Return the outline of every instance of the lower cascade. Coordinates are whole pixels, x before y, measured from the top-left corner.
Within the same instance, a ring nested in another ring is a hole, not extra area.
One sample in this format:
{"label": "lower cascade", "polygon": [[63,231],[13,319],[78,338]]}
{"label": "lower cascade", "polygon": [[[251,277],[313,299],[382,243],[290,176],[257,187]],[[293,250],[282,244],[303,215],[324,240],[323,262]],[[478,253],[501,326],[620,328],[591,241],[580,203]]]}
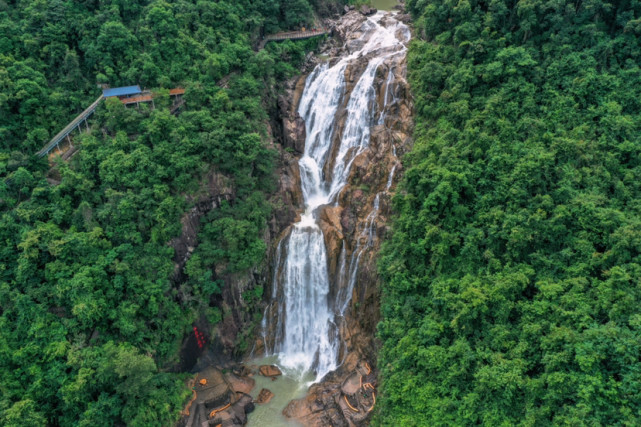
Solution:
{"label": "lower cascade", "polygon": [[361,257],[375,238],[381,196],[390,190],[398,164],[395,145],[391,143],[386,155],[393,158],[383,176],[381,190],[375,197],[373,208],[353,238],[351,247],[341,238],[337,259],[332,261],[328,255],[327,236],[322,227],[322,216],[332,209],[341,209],[350,202],[344,191],[359,157],[369,149],[374,131],[393,133],[393,129],[386,129],[387,112],[398,109],[395,82],[404,64],[410,33],[408,28],[391,13],[380,12],[372,16],[359,18],[345,24],[343,52],[342,57],[319,64],[307,78],[297,109],[305,124],[306,132],[304,151],[298,163],[305,211],[278,244],[274,258],[272,300],[265,313],[263,327],[266,356],[277,355],[277,363],[285,372],[317,382],[342,364],[346,351],[340,332],[344,328],[345,316],[354,292]]}

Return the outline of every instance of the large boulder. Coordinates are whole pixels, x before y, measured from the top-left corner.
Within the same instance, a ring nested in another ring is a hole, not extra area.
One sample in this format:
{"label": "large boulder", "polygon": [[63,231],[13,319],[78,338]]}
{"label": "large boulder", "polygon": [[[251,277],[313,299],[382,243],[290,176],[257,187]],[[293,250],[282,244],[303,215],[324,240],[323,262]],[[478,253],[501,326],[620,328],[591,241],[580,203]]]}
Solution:
{"label": "large boulder", "polygon": [[281,371],[277,366],[273,365],[263,365],[259,367],[259,371],[261,375],[268,377],[274,377],[282,375]]}
{"label": "large boulder", "polygon": [[263,388],[259,393],[259,394],[255,400],[255,403],[261,404],[265,404],[269,402],[274,396],[274,393],[267,389]]}
{"label": "large boulder", "polygon": [[361,6],[359,10],[364,16],[374,15],[373,14],[377,13],[377,9],[376,8],[372,8],[366,5],[361,5]]}

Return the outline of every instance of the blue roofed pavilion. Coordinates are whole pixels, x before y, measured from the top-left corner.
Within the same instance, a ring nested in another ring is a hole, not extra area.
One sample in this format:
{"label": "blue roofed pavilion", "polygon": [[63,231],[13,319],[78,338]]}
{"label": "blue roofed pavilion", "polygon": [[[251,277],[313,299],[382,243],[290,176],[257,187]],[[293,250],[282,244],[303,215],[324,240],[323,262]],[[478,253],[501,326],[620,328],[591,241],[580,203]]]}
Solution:
{"label": "blue roofed pavilion", "polygon": [[117,97],[134,95],[142,92],[139,84],[134,86],[120,87],[116,88],[104,89],[103,92],[103,97],[105,98],[117,96]]}

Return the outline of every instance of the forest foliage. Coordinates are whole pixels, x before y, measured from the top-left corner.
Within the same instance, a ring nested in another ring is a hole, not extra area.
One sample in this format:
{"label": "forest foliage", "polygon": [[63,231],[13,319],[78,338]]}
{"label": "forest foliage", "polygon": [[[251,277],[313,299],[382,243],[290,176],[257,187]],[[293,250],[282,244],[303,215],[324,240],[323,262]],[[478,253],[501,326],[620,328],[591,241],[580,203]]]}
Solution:
{"label": "forest foliage", "polygon": [[[194,320],[204,315],[213,322],[221,317],[211,298],[222,289],[220,274],[242,272],[262,261],[266,248],[261,236],[270,210],[266,195],[274,189],[274,151],[268,147],[268,110],[275,107],[275,83],[292,75],[306,54],[300,43],[271,44],[259,52],[253,51],[263,34],[313,23],[312,6],[305,0],[134,1],[0,0],[0,329],[0,426],[50,425],[79,426],[124,424],[137,426],[172,425],[189,393],[183,385],[184,376],[168,372],[176,366],[180,344]],[[46,160],[33,154],[99,95],[98,82],[114,86],[137,84],[157,91],[156,108],[126,108],[117,100],[106,100],[90,122],[92,133],[73,137],[80,150],[69,162],[58,161],[52,173]],[[167,243],[181,233],[181,218],[207,186],[206,177],[213,173],[225,176],[234,197],[204,218],[198,246],[185,267],[186,279],[180,283],[172,282],[174,250]],[[168,88],[184,86],[186,107],[178,117],[169,113]]]}
{"label": "forest foliage", "polygon": [[408,0],[406,5],[415,18],[415,39],[409,52],[409,69],[416,110],[415,145],[404,161],[406,167],[401,193],[396,197],[393,236],[385,245],[380,265],[385,283],[379,334],[384,344],[380,359],[383,380],[377,424],[413,426],[462,425],[512,426],[573,425],[637,425],[641,424],[641,125],[641,1],[620,1]]}

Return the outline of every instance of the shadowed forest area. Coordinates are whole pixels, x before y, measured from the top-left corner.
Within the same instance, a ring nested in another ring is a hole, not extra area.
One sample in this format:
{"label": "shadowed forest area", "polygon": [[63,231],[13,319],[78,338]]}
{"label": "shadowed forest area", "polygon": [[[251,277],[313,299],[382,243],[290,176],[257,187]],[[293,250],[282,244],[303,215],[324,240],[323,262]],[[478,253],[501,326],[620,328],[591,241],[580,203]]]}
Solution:
{"label": "shadowed forest area", "polygon": [[[313,23],[312,7],[325,7],[305,0],[135,1],[0,0],[0,265],[0,425],[9,426],[172,425],[184,401],[192,393],[183,386],[183,376],[169,372],[176,364],[181,342],[195,319],[205,316],[213,325],[222,314],[212,301],[222,286],[219,275],[247,270],[262,260],[266,249],[261,235],[271,208],[265,197],[273,189],[275,152],[269,148],[268,112],[275,109],[277,83],[295,74],[305,55],[305,42],[271,44],[259,53],[252,50],[262,35]],[[90,122],[92,133],[74,137],[80,151],[67,163],[59,160],[51,172],[49,163],[33,154],[99,95],[98,82],[115,86],[139,84],[156,92],[156,108],[126,108],[116,99],[107,100]],[[166,244],[181,232],[180,218],[206,186],[206,175],[223,174],[233,197],[204,218],[198,246],[185,267],[186,279],[178,284],[172,281],[174,250]],[[179,117],[170,114],[168,88],[184,86],[186,105]]]}
{"label": "shadowed forest area", "polygon": [[393,235],[383,250],[381,268],[385,284],[379,333],[384,345],[380,359],[383,387],[377,425],[431,426],[444,425],[528,426],[559,425],[638,425],[641,421],[641,220],[641,4],[637,1],[473,1],[407,0],[407,5],[414,17],[416,38],[409,55],[410,76],[416,105],[415,147],[405,158],[404,193],[395,199],[396,216]]}

